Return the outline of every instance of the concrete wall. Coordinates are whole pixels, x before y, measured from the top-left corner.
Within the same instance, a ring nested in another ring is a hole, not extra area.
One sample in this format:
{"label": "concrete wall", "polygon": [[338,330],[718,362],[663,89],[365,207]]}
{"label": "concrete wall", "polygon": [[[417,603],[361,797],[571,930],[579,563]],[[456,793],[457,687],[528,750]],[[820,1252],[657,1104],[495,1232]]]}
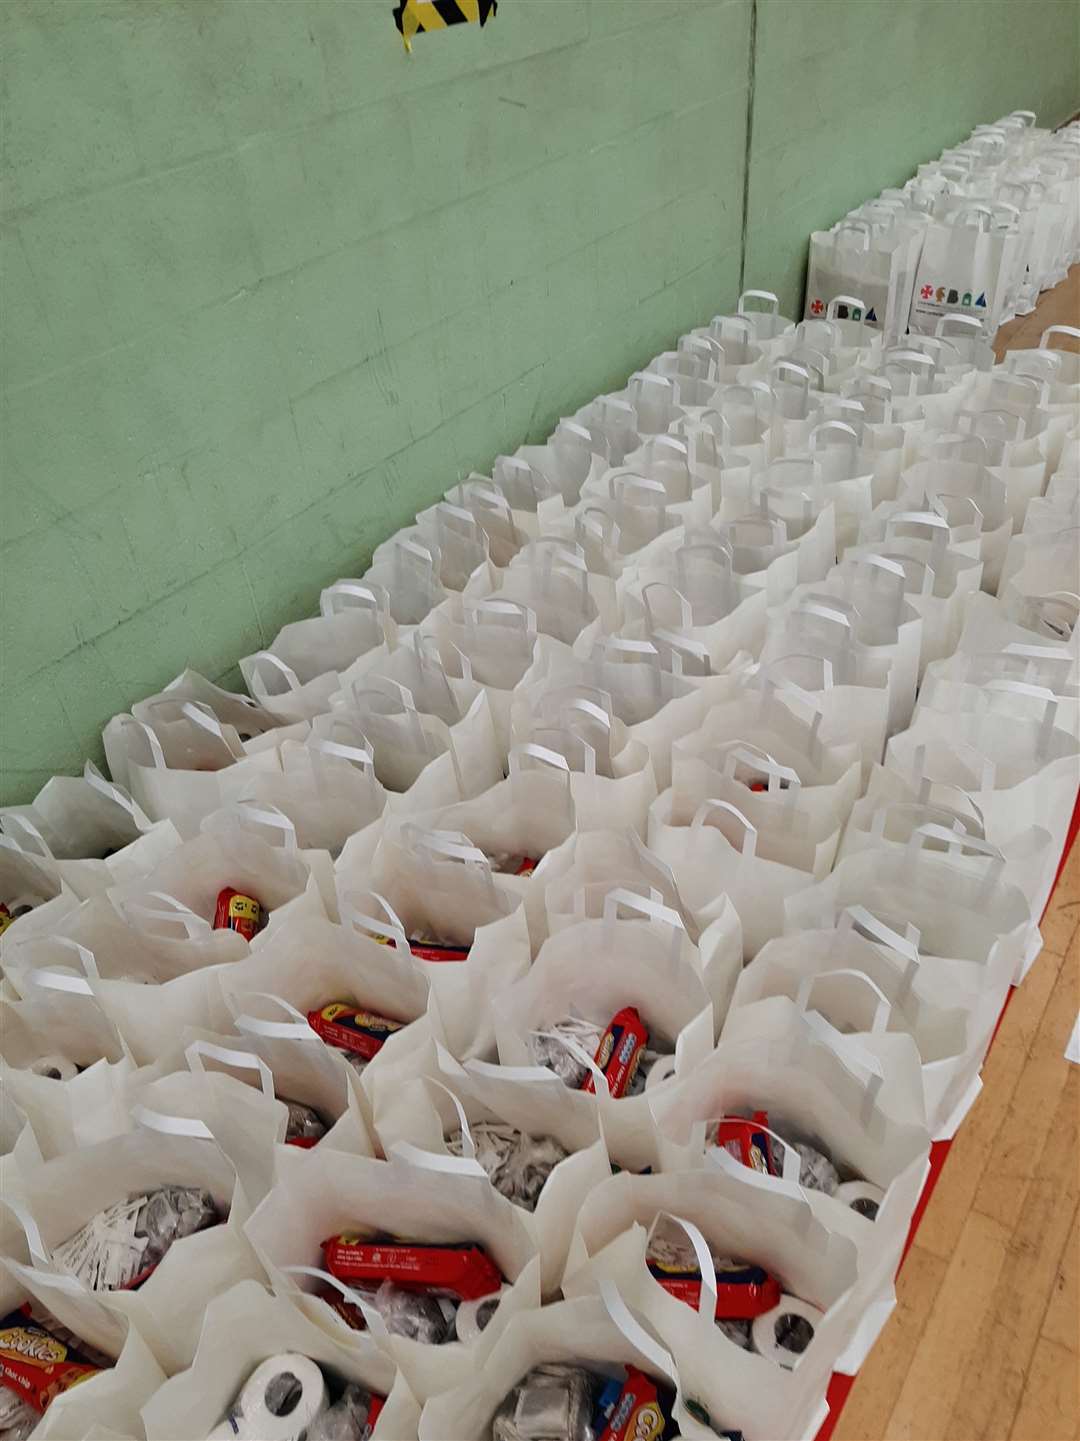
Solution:
{"label": "concrete wall", "polygon": [[806,234],[983,120],[1021,104],[1056,122],[1076,105],[1077,0],[759,0],[747,254],[742,253],[753,0],[504,0],[493,22],[420,37],[405,56],[386,0],[10,0],[0,11],[3,58],[3,472],[2,590],[3,796],[17,801],[96,750],[103,722],[189,665],[235,683],[234,659],[268,642],[282,623],[311,611],[324,583],[363,571],[372,546],[470,469],[549,431],[556,418],[613,385],[685,329],[733,303],[744,258],[747,284],[770,285],[795,304]]}

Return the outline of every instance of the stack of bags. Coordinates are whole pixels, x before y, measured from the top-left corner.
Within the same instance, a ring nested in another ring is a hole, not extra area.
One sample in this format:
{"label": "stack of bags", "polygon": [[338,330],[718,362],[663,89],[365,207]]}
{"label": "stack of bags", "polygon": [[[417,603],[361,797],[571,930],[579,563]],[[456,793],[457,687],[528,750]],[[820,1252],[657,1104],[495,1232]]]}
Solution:
{"label": "stack of bags", "polygon": [[1080,172],[1080,126],[1076,122],[1055,132],[1036,128],[1034,112],[1020,111],[975,129],[967,141],[944,151],[939,159],[922,165],[902,189],[889,189],[852,211],[829,231],[812,233],[805,318],[833,318],[832,301],[842,318],[865,319],[893,342],[906,332],[946,340],[976,333],[962,321],[977,322],[988,340],[1006,320],[1032,312],[1040,291],[1057,284],[1080,255],[1080,205],[1076,196]]}
{"label": "stack of bags", "polygon": [[[893,1280],[935,1140],[950,1137],[972,1103],[997,1015],[1041,946],[1037,927],[1065,841],[1080,771],[1079,358],[1057,340],[993,366],[986,332],[962,319],[898,348],[827,294],[825,317],[796,324],[757,291],[559,425],[551,437],[469,477],[379,548],[366,575],[327,587],[320,610],[240,662],[251,695],[229,694],[190,670],[105,728],[110,773],[53,778],[31,804],[2,812],[0,1054],[4,1141],[0,1170],[0,1436],[171,1438],[425,1438],[808,1437],[822,1422],[830,1374],[856,1371],[894,1304]],[[1036,147],[1037,131],[1010,126],[985,154]]]}

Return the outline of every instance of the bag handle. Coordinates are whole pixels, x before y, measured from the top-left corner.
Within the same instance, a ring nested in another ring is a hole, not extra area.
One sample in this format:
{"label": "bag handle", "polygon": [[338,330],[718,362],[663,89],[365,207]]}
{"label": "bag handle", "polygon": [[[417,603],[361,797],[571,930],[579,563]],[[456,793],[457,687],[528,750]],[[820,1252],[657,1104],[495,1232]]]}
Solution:
{"label": "bag handle", "polygon": [[737,315],[741,317],[747,313],[746,306],[747,300],[758,300],[764,302],[763,308],[767,313],[778,314],[779,310],[779,300],[777,295],[771,291],[756,289],[748,289],[739,296],[737,307]]}
{"label": "bag handle", "polygon": [[213,1141],[215,1137],[209,1127],[197,1119],[174,1116],[152,1110],[140,1104],[132,1106],[130,1114],[133,1121],[138,1125],[165,1135],[180,1136]]}
{"label": "bag handle", "polygon": [[83,778],[91,788],[126,811],[131,818],[137,829],[144,832],[149,829],[152,823],[149,818],[123,787],[116,783],[107,781],[93,762],[86,759],[83,771]]}
{"label": "bag handle", "polygon": [[374,898],[381,910],[385,919],[358,910],[352,902],[343,896],[339,897],[339,910],[343,924],[360,934],[368,933],[368,938],[374,937],[390,943],[404,956],[412,955],[402,922],[388,900],[374,889],[364,891],[352,892],[348,895],[367,896]]}
{"label": "bag handle", "polygon": [[848,219],[839,223],[833,231],[834,237],[843,234],[851,234],[858,235],[862,241],[861,248],[864,252],[869,251],[873,232],[869,223],[865,220],[853,219]]}
{"label": "bag handle", "polygon": [[790,792],[797,793],[801,786],[801,781],[797,771],[777,761],[764,750],[748,742],[738,742],[726,751],[723,772],[726,778],[735,779],[737,766],[741,763],[767,778],[769,795],[777,793],[781,790],[781,781],[787,781],[788,799],[794,799]]}
{"label": "bag handle", "polygon": [[531,742],[522,742],[511,747],[508,753],[508,773],[512,777],[528,769],[525,761],[530,760],[537,762],[539,766],[553,769],[566,777],[568,788],[571,771],[569,763],[563,754],[551,748]]}
{"label": "bag handle", "polygon": [[[13,1187],[7,1186],[0,1202],[14,1217],[23,1231],[29,1248],[31,1259],[35,1267],[51,1267],[52,1263],[51,1252],[44,1242],[40,1230],[28,1204],[12,1193]],[[79,1288],[79,1295],[84,1294],[83,1288]]]}
{"label": "bag handle", "polygon": [[706,824],[710,823],[710,817],[717,812],[723,812],[733,817],[743,828],[743,839],[741,845],[741,854],[746,859],[751,859],[756,855],[757,830],[743,813],[732,803],[718,799],[706,799],[699,804],[691,823],[691,830],[698,830]]}
{"label": "bag handle", "polygon": [[149,906],[131,899],[123,899],[118,902],[125,916],[164,926],[178,925],[183,927],[187,940],[204,939],[210,935],[212,928],[209,922],[194,912],[182,902],[165,892],[156,890],[145,893],[151,898],[164,903],[161,907]]}
{"label": "bag handle", "polygon": [[273,839],[266,843],[289,852],[295,852],[298,847],[295,825],[286,813],[273,804],[258,804],[249,800],[242,799],[222,808],[223,812],[236,822],[242,829],[252,832],[260,839],[259,830],[266,829],[281,840]]}
{"label": "bag handle", "polygon": [[262,701],[272,700],[280,691],[271,691],[262,667],[268,666],[285,680],[287,691],[296,693],[301,689],[301,683],[295,671],[269,650],[261,650],[241,660],[240,667],[250,691]]}
{"label": "bag handle", "polygon": [[854,427],[846,422],[838,420],[829,420],[819,424],[811,431],[809,441],[812,454],[825,447],[827,442],[821,438],[825,436],[840,436],[845,444],[848,444],[853,451],[858,449],[858,435]]}
{"label": "bag handle", "polygon": [[654,1368],[678,1389],[678,1378],[674,1359],[635,1318],[626,1304],[616,1285],[608,1277],[602,1277],[599,1286],[599,1297],[612,1323],[637,1352],[644,1356]]}
{"label": "bag handle", "polygon": [[[448,1153],[433,1153],[404,1140],[398,1140],[391,1143],[387,1149],[388,1159],[398,1161],[410,1167],[438,1174],[452,1174],[489,1180],[487,1173],[477,1160],[467,1156],[455,1156]],[[442,1085],[431,1078],[426,1078],[436,1085]]]}
{"label": "bag handle", "polygon": [[291,1021],[270,1021],[244,1014],[234,1019],[234,1028],[241,1033],[271,1038],[321,1042],[321,1038],[311,1027],[306,1017],[288,1001],[272,993],[252,992],[251,995],[275,1004],[292,1017]]}
{"label": "bag handle", "polygon": [[257,1072],[262,1093],[270,1100],[276,1099],[272,1073],[265,1061],[254,1053],[225,1047],[203,1040],[195,1040],[186,1047],[184,1054],[192,1073],[205,1074],[205,1059],[215,1060],[225,1065]]}
{"label": "bag handle", "polygon": [[[366,1297],[327,1272],[318,1268],[304,1265],[280,1266],[281,1274],[310,1276],[339,1292],[347,1302],[357,1307],[364,1319],[368,1331],[375,1337],[386,1338],[389,1334],[382,1316]],[[336,1323],[353,1335],[355,1330],[330,1307]]]}
{"label": "bag handle", "polygon": [[1047,328],[1042,334],[1039,344],[1039,349],[1044,350],[1053,348],[1049,342],[1051,336],[1059,335],[1074,339],[1080,340],[1080,328],[1071,325],[1055,324]]}
{"label": "bag handle", "polygon": [[[342,579],[327,587],[321,592],[320,605],[323,616],[328,618],[348,609],[367,609],[375,612],[381,622],[389,610],[389,597],[383,587],[363,583],[350,579]],[[351,606],[349,602],[359,602]]]}
{"label": "bag handle", "polygon": [[812,1010],[812,997],[818,983],[827,978],[844,977],[851,989],[863,989],[870,992],[875,1007],[868,1033],[876,1035],[885,1034],[892,1007],[885,994],[869,976],[855,968],[840,967],[806,976],[801,980],[795,1000],[798,1009],[805,1014]]}
{"label": "bag handle", "polygon": [[95,996],[93,984],[101,979],[94,952],[69,937],[53,936],[47,938],[52,944],[73,952],[83,970],[83,976],[70,976],[63,972],[44,967],[31,969],[26,977],[28,982],[42,989],[60,991],[86,996]]}
{"label": "bag handle", "polygon": [[697,1309],[700,1317],[710,1323],[715,1323],[717,1300],[717,1281],[714,1262],[710,1248],[703,1234],[695,1224],[671,1212],[664,1211],[657,1213],[656,1222],[669,1221],[679,1226],[685,1233],[693,1248],[701,1280]]}
{"label": "bag handle", "polygon": [[534,610],[526,604],[521,602],[497,598],[467,599],[463,604],[463,614],[466,626],[475,627],[486,621],[494,623],[500,618],[513,621],[526,637],[533,639],[537,632],[537,622]]}
{"label": "bag handle", "polygon": [[963,338],[976,339],[981,339],[983,334],[983,324],[978,318],[960,313],[950,312],[940,317],[935,328],[935,336],[939,338],[945,338],[948,326],[963,333]]}
{"label": "bag handle", "polygon": [[906,934],[902,935],[882,921],[862,905],[854,904],[843,909],[838,918],[838,930],[842,934],[852,930],[874,943],[893,951],[911,967],[917,968],[921,961],[919,950],[921,935],[920,929],[908,922],[906,926]]}
{"label": "bag handle", "polygon": [[[781,1176],[764,1175],[745,1165],[720,1146],[714,1147],[712,1159],[718,1162],[730,1162],[736,1175],[743,1180],[753,1179],[755,1184],[762,1185],[767,1189],[775,1189],[778,1181],[784,1183],[782,1188],[801,1197],[802,1193],[799,1183],[801,1172],[801,1158],[796,1150],[779,1133],[767,1126],[754,1122],[754,1127],[782,1147]],[[746,1117],[737,1117],[724,1114],[716,1121],[731,1120],[745,1121]]]}
{"label": "bag handle", "polygon": [[619,886],[609,890],[604,899],[602,918],[609,945],[615,950],[614,929],[622,911],[629,911],[648,921],[665,926],[670,930],[670,943],[671,959],[673,963],[678,961],[686,933],[684,923],[679,913],[658,900],[635,893],[624,887]]}

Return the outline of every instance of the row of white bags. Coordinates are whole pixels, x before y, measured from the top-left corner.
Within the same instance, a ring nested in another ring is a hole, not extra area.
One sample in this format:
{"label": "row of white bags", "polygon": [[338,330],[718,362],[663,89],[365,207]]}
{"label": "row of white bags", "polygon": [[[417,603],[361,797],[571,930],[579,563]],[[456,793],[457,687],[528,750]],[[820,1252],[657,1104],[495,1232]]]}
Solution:
{"label": "row of white bags", "polygon": [[832,296],[842,296],[841,314],[881,327],[887,339],[898,339],[909,326],[912,333],[932,334],[943,316],[955,314],[979,320],[989,338],[1011,315],[1029,313],[1039,292],[1059,282],[1080,250],[1078,187],[1080,183],[1080,128],[1073,124],[1055,133],[1036,129],[1032,112],[1015,112],[992,125],[977,127],[969,140],[944,152],[938,161],[923,166],[902,190],[889,190],[855,210],[830,231],[812,234],[806,306],[806,318],[825,317]]}

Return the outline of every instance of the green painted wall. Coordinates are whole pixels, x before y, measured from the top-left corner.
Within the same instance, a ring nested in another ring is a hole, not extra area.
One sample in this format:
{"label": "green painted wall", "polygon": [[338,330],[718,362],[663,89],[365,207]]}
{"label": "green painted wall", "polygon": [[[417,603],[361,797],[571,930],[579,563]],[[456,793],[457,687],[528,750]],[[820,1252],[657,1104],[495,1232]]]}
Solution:
{"label": "green painted wall", "polygon": [[[96,750],[103,722],[188,664],[234,682],[233,661],[312,608],[322,584],[363,569],[373,545],[470,469],[549,431],[555,419],[613,384],[684,330],[735,300],[741,267],[752,0],[504,0],[494,22],[418,38],[411,59],[403,53],[386,0],[9,0],[0,10],[3,63],[2,406],[4,524],[0,568],[3,797],[17,801]],[[806,234],[978,122],[1020,104],[1056,121],[1077,105],[1078,0],[759,0],[745,283],[773,285],[795,304]]]}

